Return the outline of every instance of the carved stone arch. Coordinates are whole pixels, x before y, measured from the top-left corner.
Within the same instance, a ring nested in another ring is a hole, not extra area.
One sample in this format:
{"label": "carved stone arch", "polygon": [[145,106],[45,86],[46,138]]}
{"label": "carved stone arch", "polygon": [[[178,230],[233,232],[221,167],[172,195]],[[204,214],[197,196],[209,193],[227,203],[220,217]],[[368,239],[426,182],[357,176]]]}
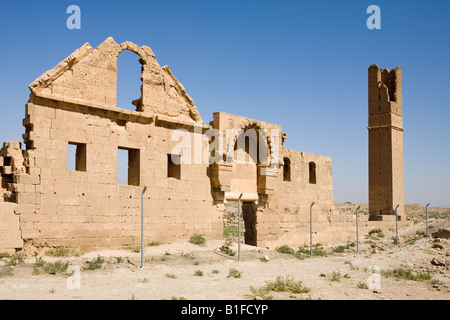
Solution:
{"label": "carved stone arch", "polygon": [[148,46],[144,46],[140,47],[137,45],[129,41],[127,41],[117,46],[117,51],[114,51],[114,55],[115,53],[117,58],[119,54],[125,50],[131,51],[132,52],[136,54],[140,57],[140,62],[142,65],[146,65],[150,63],[150,59],[155,57],[155,56],[152,50]]}
{"label": "carved stone arch", "polygon": [[143,112],[144,110],[144,101],[143,95],[144,97],[143,91],[144,83],[143,79],[144,67],[144,63],[148,63],[142,58],[142,52],[138,52],[140,48],[136,45],[128,42],[123,43],[125,44],[118,45],[118,50],[114,51],[116,67],[117,79],[116,84],[116,107],[121,108],[125,106],[119,106],[117,101],[119,96],[119,75],[120,71],[118,66],[119,62],[119,57],[124,51],[128,51],[134,53],[139,58],[139,62],[141,66],[140,71],[139,77],[140,81],[140,87],[139,89],[140,93],[139,97],[131,97],[135,100],[129,101],[128,100],[126,104],[131,103],[136,109],[132,111]]}
{"label": "carved stone arch", "polygon": [[260,151],[259,147],[264,143],[266,151],[266,155],[270,160],[271,150],[271,140],[270,133],[269,133],[264,137],[265,139],[264,141],[260,141],[261,136],[259,131],[264,129],[262,125],[257,121],[252,121],[248,119],[246,121],[242,122],[239,126],[238,130],[240,131],[234,138],[233,142],[233,146],[235,146],[240,135],[250,129],[254,129],[256,131],[257,135],[257,142],[256,140],[257,146],[257,164],[260,164]]}

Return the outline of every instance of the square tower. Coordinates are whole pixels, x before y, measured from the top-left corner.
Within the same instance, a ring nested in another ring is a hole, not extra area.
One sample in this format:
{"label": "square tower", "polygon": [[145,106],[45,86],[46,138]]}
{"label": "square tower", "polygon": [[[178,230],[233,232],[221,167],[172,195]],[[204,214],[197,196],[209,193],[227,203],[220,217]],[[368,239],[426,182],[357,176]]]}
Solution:
{"label": "square tower", "polygon": [[395,215],[395,209],[399,204],[398,211],[399,217],[404,215],[404,174],[403,151],[403,132],[401,74],[401,68],[398,67],[390,71],[386,69],[382,70],[375,64],[368,69],[369,105],[368,129],[369,143],[369,206],[370,220],[382,220],[384,215]]}

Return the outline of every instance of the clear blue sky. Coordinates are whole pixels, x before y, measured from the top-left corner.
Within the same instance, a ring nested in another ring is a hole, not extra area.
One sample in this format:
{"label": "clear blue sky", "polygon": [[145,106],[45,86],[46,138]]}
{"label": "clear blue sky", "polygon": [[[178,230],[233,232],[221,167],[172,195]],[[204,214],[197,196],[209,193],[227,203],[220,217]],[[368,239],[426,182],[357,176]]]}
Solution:
{"label": "clear blue sky", "polygon": [[[194,100],[205,122],[212,120],[212,112],[222,111],[282,125],[288,136],[286,148],[329,156],[333,159],[334,194],[336,201],[367,202],[368,183],[367,172],[367,69],[373,62],[384,68],[395,68],[398,64],[403,70],[403,94],[406,203],[430,203],[437,206],[450,206],[450,94],[450,0],[417,1],[395,0],[289,1],[217,1],[78,1],[67,1],[26,1],[2,2],[0,9],[0,40],[2,45],[0,64],[0,141],[22,141],[24,108],[29,94],[28,85],[43,73],[53,67],[86,42],[95,47],[111,35],[119,43],[127,40],[152,47],[161,66],[168,64]],[[119,58],[119,87],[120,99],[128,94],[134,99],[138,97],[139,63],[125,54]],[[75,4],[81,8],[81,30],[70,30],[66,28],[67,6]],[[368,30],[366,8],[373,3],[381,8],[381,30]]]}

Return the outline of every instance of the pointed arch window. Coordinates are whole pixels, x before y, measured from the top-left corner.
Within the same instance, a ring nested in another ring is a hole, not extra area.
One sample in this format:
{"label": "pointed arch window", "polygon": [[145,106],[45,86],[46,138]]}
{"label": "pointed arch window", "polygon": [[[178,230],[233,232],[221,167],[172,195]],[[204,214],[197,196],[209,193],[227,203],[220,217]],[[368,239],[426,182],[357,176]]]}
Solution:
{"label": "pointed arch window", "polygon": [[135,53],[128,50],[124,50],[119,55],[117,61],[117,82],[116,107],[134,111],[142,111],[142,65],[141,58]]}

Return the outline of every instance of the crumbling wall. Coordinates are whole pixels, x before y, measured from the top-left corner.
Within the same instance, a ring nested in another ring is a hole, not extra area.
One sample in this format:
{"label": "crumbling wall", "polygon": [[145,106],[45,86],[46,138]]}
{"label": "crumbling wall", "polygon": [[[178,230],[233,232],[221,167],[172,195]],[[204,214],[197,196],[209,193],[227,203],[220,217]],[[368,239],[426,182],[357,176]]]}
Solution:
{"label": "crumbling wall", "polygon": [[[141,197],[144,186],[149,187],[144,198],[145,242],[155,241],[166,243],[198,233],[212,239],[221,239],[223,235],[223,215],[229,201],[236,201],[241,193],[244,207],[242,220],[252,232],[244,237],[252,244],[273,248],[280,245],[298,246],[309,242],[310,205],[314,202],[312,223],[314,242],[323,244],[355,238],[355,216],[338,214],[334,206],[331,158],[284,149],[286,135],[282,133],[282,126],[221,112],[214,113],[214,120],[208,125],[204,124],[193,101],[168,67],[160,67],[151,48],[127,42],[118,45],[111,37],[94,49],[87,43],[30,85],[31,95],[26,107],[23,138],[25,150],[19,142],[6,142],[0,152],[0,249],[10,251],[24,249],[29,253],[38,253],[37,248],[57,246],[75,247],[83,251],[108,248],[122,248],[140,243],[141,215]],[[370,126],[385,125],[385,115],[378,112],[388,112],[389,127],[401,127],[401,70],[389,72],[372,67],[373,76],[369,76],[369,90],[377,90],[369,98]],[[124,49],[138,54],[142,69],[141,96],[132,102],[136,111],[125,110],[116,105],[117,75],[117,57]],[[203,132],[215,129],[224,135],[223,160],[211,164],[207,161],[174,163],[172,156],[183,159],[191,151],[190,160],[195,159],[195,141],[200,141],[200,151],[212,149]],[[128,180],[125,186],[118,183],[118,150],[128,151]],[[367,215],[360,218],[361,233],[375,227],[392,227],[394,221],[388,217],[382,221],[368,221]],[[252,129],[257,138],[239,147],[238,139]],[[179,149],[180,132],[187,133],[192,149]],[[69,168],[69,146],[76,148],[75,169]],[[403,172],[393,173],[400,182],[396,197],[401,200]],[[391,140],[398,150],[402,150],[401,132]],[[227,142],[226,135],[231,128],[241,133]],[[403,162],[402,156],[393,159],[395,167]],[[251,148],[257,144],[257,156],[251,155]],[[236,154],[240,152],[244,154],[242,164]]]}
{"label": "crumbling wall", "polygon": [[[100,248],[119,248],[138,244],[140,240],[141,206],[141,193],[144,186],[148,187],[144,204],[146,241],[170,242],[182,238],[187,238],[194,233],[201,233],[210,238],[222,238],[222,213],[214,208],[207,164],[181,164],[181,175],[178,180],[167,176],[167,155],[171,153],[178,141],[172,141],[172,135],[175,129],[193,130],[193,125],[142,115],[132,117],[129,113],[105,107],[99,108],[36,97],[27,104],[25,123],[28,129],[27,143],[31,157],[30,161],[40,168],[40,189],[38,206],[35,213],[34,227],[38,234],[29,235],[35,246],[63,246],[77,247],[84,251]],[[118,185],[117,153],[119,148],[138,151],[137,171],[139,175],[138,182],[130,185]],[[82,170],[68,170],[68,148],[69,144],[83,146],[84,165]]]}
{"label": "crumbling wall", "polygon": [[29,215],[34,213],[37,198],[36,193],[36,185],[40,183],[40,177],[37,171],[28,161],[28,152],[22,150],[20,142],[5,142],[0,150],[0,218],[0,249],[8,251],[15,251],[23,248],[23,244],[22,235],[35,227]]}
{"label": "crumbling wall", "polygon": [[[207,163],[195,165],[180,164],[180,175],[176,178],[168,176],[168,157],[177,142],[172,140],[173,132],[180,129],[192,132],[195,124],[205,130],[210,127],[204,125],[194,103],[167,66],[160,68],[151,49],[145,46],[139,47],[129,42],[118,45],[111,37],[95,49],[86,44],[30,85],[31,95],[27,104],[23,124],[25,128],[24,139],[25,150],[17,143],[8,143],[1,151],[1,199],[14,203],[14,215],[19,218],[20,235],[30,252],[40,247],[62,246],[75,247],[85,251],[101,248],[118,248],[138,244],[140,237],[141,192],[144,186],[148,187],[144,203],[146,241],[168,242],[200,233],[210,238],[222,238],[222,213],[213,203]],[[139,56],[142,67],[142,96],[133,102],[137,111],[124,110],[116,106],[116,90],[117,56],[124,50],[130,50]],[[119,149],[127,150],[132,156],[129,165],[134,171],[129,171],[128,185],[119,185],[117,155]],[[68,168],[69,145],[77,147],[75,171]],[[208,144],[200,138],[205,148]]]}
{"label": "crumbling wall", "polygon": [[369,156],[369,210],[372,220],[384,219],[384,215],[395,215],[395,209],[398,205],[398,215],[405,221],[404,198],[403,137],[402,100],[402,76],[400,66],[392,70],[381,69],[376,65],[371,65],[368,71],[369,115]]}
{"label": "crumbling wall", "polygon": [[[268,205],[259,208],[258,221],[258,242],[264,247],[273,247],[286,244],[298,246],[309,241],[310,206],[314,201],[313,212],[313,223],[315,232],[321,231],[319,238],[322,243],[327,243],[335,238],[328,232],[323,232],[331,227],[330,216],[336,214],[333,195],[332,176],[332,165],[331,158],[312,154],[284,149],[282,154],[283,158],[283,165],[280,169],[277,177],[278,181],[278,187],[269,199]],[[315,170],[310,173],[310,164]],[[311,176],[316,178],[310,181]],[[341,233],[338,238],[341,239]]]}
{"label": "crumbling wall", "polygon": [[77,50],[53,69],[45,73],[30,85],[31,92],[38,93],[42,96],[51,97],[56,100],[67,101],[71,100],[81,104],[86,103],[119,108],[124,106],[116,106],[117,88],[117,59],[122,50],[129,50],[138,55],[142,68],[141,81],[142,79],[141,96],[132,102],[136,107],[136,111],[148,113],[154,113],[182,120],[202,121],[194,102],[183,86],[175,77],[168,66],[160,67],[151,48],[144,46],[140,47],[128,41],[118,45],[111,37],[94,49],[87,43]]}
{"label": "crumbling wall", "polygon": [[1,252],[6,252],[10,254],[14,254],[18,250],[23,249],[23,241],[21,237],[20,225],[19,216],[15,214],[15,209],[17,205],[15,203],[7,202],[0,202],[0,248]]}

